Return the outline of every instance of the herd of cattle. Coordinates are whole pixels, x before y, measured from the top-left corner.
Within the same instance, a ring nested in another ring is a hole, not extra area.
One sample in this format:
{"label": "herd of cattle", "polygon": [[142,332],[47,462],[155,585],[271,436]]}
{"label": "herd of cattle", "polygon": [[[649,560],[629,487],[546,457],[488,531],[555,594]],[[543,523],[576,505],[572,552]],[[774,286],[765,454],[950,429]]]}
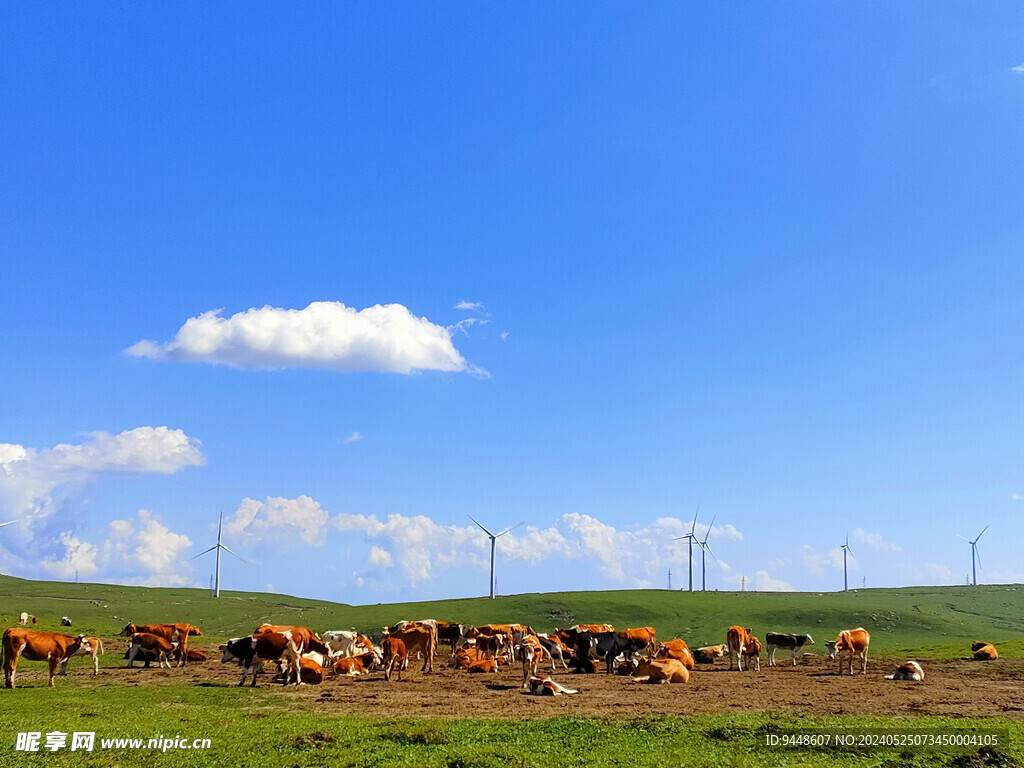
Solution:
{"label": "herd of cattle", "polygon": [[[421,672],[431,672],[440,642],[449,645],[452,665],[471,673],[495,673],[500,666],[522,663],[523,687],[536,694],[556,695],[576,692],[540,675],[541,664],[580,674],[598,673],[602,661],[606,673],[632,676],[637,682],[686,683],[697,664],[711,664],[728,654],[730,670],[759,669],[763,645],[747,627],[729,627],[724,644],[691,649],[679,638],[658,644],[653,627],[631,628],[619,631],[609,624],[583,624],[542,634],[523,624],[491,624],[475,627],[435,620],[403,621],[382,630],[379,643],[356,631],[334,630],[318,634],[303,626],[262,624],[249,636],[230,639],[219,647],[222,663],[236,662],[242,669],[240,687],[250,676],[253,687],[264,663],[275,663],[277,677],[287,684],[320,684],[327,674],[354,676],[381,670],[386,681],[400,677],[412,659],[422,659]],[[18,626],[7,629],[2,636],[2,660],[6,687],[13,689],[18,658],[49,662],[49,685],[53,687],[56,674],[66,674],[67,662],[73,656],[92,656],[94,673],[99,674],[99,655],[104,652],[100,638],[39,632]],[[207,659],[202,652],[188,649],[188,637],[203,635],[199,628],[187,623],[127,625],[119,635],[128,639],[124,656],[130,668],[137,662],[170,667]],[[861,674],[866,674],[870,634],[863,628],[841,631],[836,640],[827,642],[828,659],[838,659],[839,674],[854,674],[854,662],[859,661]],[[793,666],[805,648],[815,643],[811,635],[768,632],[765,636],[768,665],[774,667],[776,650],[790,651]],[[887,678],[922,681],[925,673],[917,661],[908,661]],[[974,659],[995,659],[999,654],[990,643],[975,643],[972,648]],[[71,626],[66,616],[61,625]]]}

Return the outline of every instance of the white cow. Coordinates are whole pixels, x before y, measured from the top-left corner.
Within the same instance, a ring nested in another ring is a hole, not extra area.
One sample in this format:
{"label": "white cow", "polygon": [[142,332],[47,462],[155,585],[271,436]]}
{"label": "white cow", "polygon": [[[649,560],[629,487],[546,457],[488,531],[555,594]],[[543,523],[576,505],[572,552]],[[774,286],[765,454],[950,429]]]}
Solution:
{"label": "white cow", "polygon": [[19,625],[27,625],[29,618],[29,614],[26,612],[21,612],[19,616]]}

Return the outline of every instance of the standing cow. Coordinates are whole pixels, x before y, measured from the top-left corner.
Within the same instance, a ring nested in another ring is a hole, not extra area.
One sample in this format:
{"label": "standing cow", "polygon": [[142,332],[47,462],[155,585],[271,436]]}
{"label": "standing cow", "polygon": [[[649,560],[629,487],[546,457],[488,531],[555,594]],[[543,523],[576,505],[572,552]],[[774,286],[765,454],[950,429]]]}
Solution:
{"label": "standing cow", "polygon": [[792,666],[797,666],[797,654],[806,646],[813,645],[815,640],[809,635],[788,634],[768,632],[765,636],[765,642],[767,646],[768,666],[775,666],[775,651],[780,648],[791,651]]}
{"label": "standing cow", "polygon": [[86,639],[84,635],[73,637],[57,633],[38,632],[13,626],[5,631],[1,641],[3,664],[5,676],[5,687],[14,688],[15,675],[18,659],[22,656],[33,661],[47,661],[49,665],[49,687],[54,687],[54,679],[60,664],[76,652]]}

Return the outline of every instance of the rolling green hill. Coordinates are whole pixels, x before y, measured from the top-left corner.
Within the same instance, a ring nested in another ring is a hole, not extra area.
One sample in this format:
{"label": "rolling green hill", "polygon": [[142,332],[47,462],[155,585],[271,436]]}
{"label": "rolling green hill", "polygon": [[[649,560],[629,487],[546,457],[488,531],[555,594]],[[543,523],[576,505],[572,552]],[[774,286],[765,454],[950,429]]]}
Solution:
{"label": "rolling green hill", "polygon": [[806,632],[816,637],[818,651],[843,628],[862,626],[871,631],[874,654],[963,657],[973,639],[997,642],[1003,656],[1024,656],[1024,585],[1001,585],[857,590],[847,593],[670,592],[663,590],[598,591],[513,595],[490,600],[482,598],[385,605],[353,606],[274,594],[227,592],[215,600],[207,590],[154,588],[30,581],[0,575],[0,619],[9,626],[23,610],[40,618],[37,629],[56,630],[63,614],[72,618],[75,631],[112,636],[130,622],[187,621],[200,626],[213,639],[247,634],[262,622],[308,625],[317,630],[355,628],[369,632],[401,619],[436,618],[473,624],[519,621],[543,632],[581,622],[610,622],[618,627],[654,625],[660,638],[682,637],[694,646],[723,642],[726,628],[736,623],[752,628],[758,637],[766,631]]}

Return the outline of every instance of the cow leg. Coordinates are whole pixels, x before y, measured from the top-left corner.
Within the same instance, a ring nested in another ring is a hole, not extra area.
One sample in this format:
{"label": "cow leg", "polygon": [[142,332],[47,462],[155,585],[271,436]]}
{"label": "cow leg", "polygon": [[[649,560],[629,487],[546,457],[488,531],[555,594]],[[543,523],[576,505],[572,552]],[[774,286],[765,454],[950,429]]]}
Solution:
{"label": "cow leg", "polygon": [[128,658],[128,662],[127,667],[132,669],[134,660],[137,654],[139,646],[135,645],[131,645],[129,649]]}
{"label": "cow leg", "polygon": [[865,649],[863,653],[862,660],[862,674],[866,675],[867,659],[867,649]]}
{"label": "cow leg", "polygon": [[67,667],[69,659],[65,659],[61,664],[60,668],[57,674],[60,676],[67,676]]}
{"label": "cow leg", "polygon": [[55,687],[54,680],[60,664],[60,659],[56,656],[52,656],[49,660],[49,678],[48,687]]}
{"label": "cow leg", "polygon": [[794,647],[794,648],[792,652],[792,664],[794,667],[797,666],[797,654],[798,648]]}

